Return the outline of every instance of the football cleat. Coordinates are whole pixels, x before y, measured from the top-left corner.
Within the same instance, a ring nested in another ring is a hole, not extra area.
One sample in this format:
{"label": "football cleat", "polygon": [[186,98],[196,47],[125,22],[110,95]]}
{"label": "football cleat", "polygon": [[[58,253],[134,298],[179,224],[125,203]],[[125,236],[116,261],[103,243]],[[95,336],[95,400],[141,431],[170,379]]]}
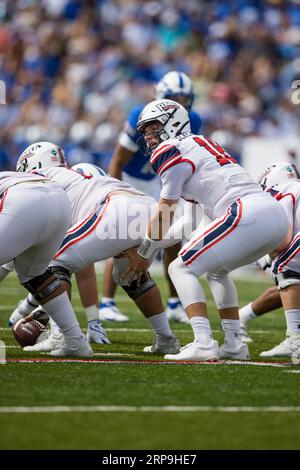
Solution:
{"label": "football cleat", "polygon": [[249,348],[248,350],[248,345],[242,342],[233,343],[225,342],[226,343],[219,347],[219,353],[220,359],[246,360],[250,360]]}
{"label": "football cleat", "polygon": [[299,349],[300,347],[300,335],[295,335],[297,336],[287,336],[287,338],[278,345],[273,348],[270,350],[261,352],[259,357],[292,357],[293,353]]}
{"label": "football cleat", "polygon": [[215,361],[219,359],[218,341],[212,340],[208,345],[204,346],[201,343],[197,341],[192,342],[181,348],[179,354],[167,354],[163,357],[168,360],[179,361]]}
{"label": "football cleat", "polygon": [[23,300],[18,301],[18,305],[11,315],[8,321],[8,324],[11,328],[19,319],[23,318],[29,314],[24,312],[20,309],[20,305],[22,304]]}
{"label": "football cleat", "polygon": [[121,312],[117,307],[114,301],[107,301],[109,302],[104,302],[100,303],[99,310],[99,314],[101,322],[102,321],[107,321],[124,322],[128,321],[128,317]]}
{"label": "football cleat", "polygon": [[100,320],[92,320],[88,322],[87,335],[87,339],[89,343],[106,344],[110,344],[110,341],[107,336],[106,332]]}
{"label": "football cleat", "polygon": [[58,348],[51,351],[49,355],[56,356],[68,356],[87,357],[91,357],[93,354],[92,348],[90,346],[85,336],[81,335],[80,337],[68,337],[64,336],[64,343]]}
{"label": "football cleat", "polygon": [[167,353],[174,354],[180,351],[180,345],[179,341],[175,336],[155,335],[154,343],[150,346],[146,346],[143,350],[143,352],[150,353],[165,354],[169,354]]}
{"label": "football cleat", "polygon": [[169,299],[167,306],[166,312],[168,320],[183,323],[189,323],[189,320],[183,307],[180,301],[170,301]]}
{"label": "football cleat", "polygon": [[23,348],[24,351],[29,352],[49,352],[55,349],[57,349],[64,345],[64,341],[62,333],[61,333],[54,335],[50,334],[47,338],[42,341],[39,342],[32,346],[27,346]]}

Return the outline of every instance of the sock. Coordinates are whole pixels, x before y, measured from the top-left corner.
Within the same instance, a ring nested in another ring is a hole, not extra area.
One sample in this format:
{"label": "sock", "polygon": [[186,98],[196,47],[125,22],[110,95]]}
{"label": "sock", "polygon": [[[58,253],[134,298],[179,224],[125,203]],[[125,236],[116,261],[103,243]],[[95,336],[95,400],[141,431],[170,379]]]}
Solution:
{"label": "sock", "polygon": [[103,297],[101,301],[101,303],[108,303],[114,305],[115,305],[115,301],[114,298],[107,297]]}
{"label": "sock", "polygon": [[225,341],[233,342],[236,341],[240,342],[240,320],[224,319],[222,321],[222,326],[225,336]]}
{"label": "sock", "polygon": [[83,336],[76,317],[66,292],[63,293],[47,302],[43,306],[48,314],[55,322],[58,326],[63,334],[66,336],[78,337]]}
{"label": "sock", "polygon": [[152,327],[155,333],[156,334],[168,336],[172,336],[172,332],[169,325],[167,316],[165,312],[161,312],[163,313],[158,314],[148,317],[147,318],[151,324]]}
{"label": "sock", "polygon": [[287,326],[287,331],[293,335],[300,335],[300,310],[296,309],[287,309],[289,310],[285,310],[285,315]]}
{"label": "sock", "polygon": [[32,295],[32,294],[29,293],[27,297],[20,303],[19,308],[20,309],[22,314],[25,316],[29,314],[39,306],[39,304]]}
{"label": "sock", "polygon": [[99,311],[97,306],[95,305],[93,305],[84,309],[85,311],[86,317],[88,322],[91,321],[95,320],[99,320]]}
{"label": "sock", "polygon": [[204,345],[206,345],[212,341],[212,334],[209,320],[205,317],[199,316],[194,316],[190,318],[190,323],[192,327],[194,333],[195,341],[199,342]]}
{"label": "sock", "polygon": [[61,332],[58,326],[52,318],[50,316],[50,324],[51,332],[51,336],[58,336],[62,333]]}
{"label": "sock", "polygon": [[178,306],[173,304],[176,304],[181,303],[179,297],[169,297],[168,302],[168,306],[171,307],[174,305],[174,306]]}
{"label": "sock", "polygon": [[240,309],[239,310],[239,314],[240,318],[244,324],[246,324],[250,321],[249,320],[257,318],[257,316],[254,312],[252,307],[252,303],[250,303]]}

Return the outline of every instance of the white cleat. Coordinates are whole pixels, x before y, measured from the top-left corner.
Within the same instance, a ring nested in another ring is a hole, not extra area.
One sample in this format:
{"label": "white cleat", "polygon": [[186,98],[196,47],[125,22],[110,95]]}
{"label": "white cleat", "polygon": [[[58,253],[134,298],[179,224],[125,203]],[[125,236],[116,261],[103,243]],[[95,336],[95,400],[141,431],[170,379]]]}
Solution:
{"label": "white cleat", "polygon": [[215,361],[219,359],[218,342],[219,341],[213,340],[206,346],[204,346],[197,341],[192,342],[181,348],[179,353],[174,355],[175,354],[167,354],[163,357],[168,360],[179,361],[205,361],[209,362],[211,361]]}
{"label": "white cleat", "polygon": [[241,339],[243,343],[252,343],[253,341],[253,340],[249,335],[247,329],[248,328],[241,323],[240,330],[240,339]]}
{"label": "white cleat", "polygon": [[219,351],[220,359],[246,360],[250,360],[249,348],[248,350],[248,345],[242,342],[238,342],[237,344],[231,344],[227,342],[224,342],[226,343],[221,346],[220,345]]}
{"label": "white cleat", "polygon": [[268,358],[275,357],[292,357],[293,353],[299,349],[300,347],[300,335],[296,335],[298,336],[289,336],[283,341],[281,343],[270,350],[261,352],[259,357],[264,357]]}
{"label": "white cleat", "polygon": [[165,354],[169,354],[167,353],[174,354],[180,351],[180,345],[179,341],[175,336],[155,335],[154,343],[150,346],[146,346],[143,350],[143,352],[150,353]]}
{"label": "white cleat", "polygon": [[8,321],[8,324],[11,328],[19,319],[23,318],[29,314],[24,312],[18,307],[22,304],[23,300],[18,301],[18,305],[11,315]]}
{"label": "white cleat", "polygon": [[49,355],[56,356],[66,356],[87,357],[91,357],[93,354],[92,348],[90,346],[85,336],[81,335],[80,337],[68,337],[64,336],[64,344],[57,349],[51,351]]}
{"label": "white cleat", "polygon": [[189,323],[189,320],[183,307],[180,301],[174,302],[168,301],[166,312],[168,320],[183,323]]}
{"label": "white cleat", "polygon": [[116,306],[115,302],[102,302],[99,307],[99,316],[101,321],[107,321],[124,322],[128,321],[128,317],[121,312]]}
{"label": "white cleat", "polygon": [[[64,341],[63,336],[60,332],[59,334],[53,335],[51,334],[45,339],[39,342],[32,346],[27,346],[23,348],[24,351],[29,352],[49,352],[53,350],[57,349],[64,345]],[[50,333],[50,329],[49,332]]]}
{"label": "white cleat", "polygon": [[110,344],[110,340],[108,338],[105,330],[100,320],[92,320],[88,322],[87,336],[86,334],[89,343],[103,344]]}

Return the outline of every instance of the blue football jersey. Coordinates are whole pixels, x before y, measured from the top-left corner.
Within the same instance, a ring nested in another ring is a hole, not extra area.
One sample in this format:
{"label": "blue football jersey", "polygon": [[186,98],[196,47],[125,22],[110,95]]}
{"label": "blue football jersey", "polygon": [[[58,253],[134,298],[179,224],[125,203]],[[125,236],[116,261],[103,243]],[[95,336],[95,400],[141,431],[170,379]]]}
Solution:
{"label": "blue football jersey", "polygon": [[[139,147],[129,162],[123,169],[124,172],[133,177],[140,179],[147,180],[151,180],[156,177],[156,175],[153,170],[150,164],[149,156],[145,155]],[[124,127],[124,131],[132,142],[134,144],[138,145],[138,140],[141,136],[136,129],[139,115],[144,107],[143,105],[134,108],[129,117]],[[202,122],[200,115],[194,111],[190,111],[189,115],[191,126],[191,131],[195,134],[199,134]]]}

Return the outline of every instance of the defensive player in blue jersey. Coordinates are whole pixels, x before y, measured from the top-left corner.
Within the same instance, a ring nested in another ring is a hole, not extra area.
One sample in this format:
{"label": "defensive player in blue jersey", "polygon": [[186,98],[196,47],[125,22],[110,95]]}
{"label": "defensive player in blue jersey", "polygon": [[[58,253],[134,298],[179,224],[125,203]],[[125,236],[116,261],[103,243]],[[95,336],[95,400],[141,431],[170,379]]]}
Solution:
{"label": "defensive player in blue jersey", "polygon": [[[150,195],[158,200],[161,188],[160,178],[154,172],[151,167],[148,156],[139,148],[138,141],[140,135],[137,132],[136,128],[139,115],[145,105],[141,105],[134,108],[124,126],[110,164],[109,171],[110,176],[126,181],[134,187]],[[164,98],[173,100],[184,106],[189,112],[192,133],[198,134],[201,126],[201,118],[198,113],[191,109],[193,104],[194,96],[193,85],[191,80],[185,73],[174,71],[165,74],[156,86],[156,99]],[[102,320],[125,321],[129,319],[117,308],[114,298],[116,286],[112,278],[112,263],[110,259],[106,264],[104,275],[104,296],[100,305],[100,317]],[[188,321],[175,289],[168,274],[168,266],[177,256],[180,246],[175,245],[165,250],[164,259],[165,274],[168,281],[169,291],[169,296],[167,310],[168,319],[183,322]]]}

